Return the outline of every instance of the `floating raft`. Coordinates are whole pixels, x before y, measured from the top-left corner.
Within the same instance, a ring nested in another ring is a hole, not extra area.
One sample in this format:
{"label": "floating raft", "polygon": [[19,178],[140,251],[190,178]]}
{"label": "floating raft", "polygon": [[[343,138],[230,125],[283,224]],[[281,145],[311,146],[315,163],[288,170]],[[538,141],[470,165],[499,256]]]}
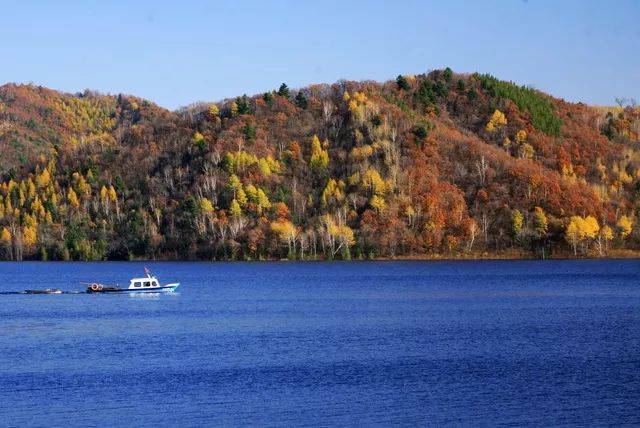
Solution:
{"label": "floating raft", "polygon": [[28,289],[23,292],[26,294],[60,294],[64,293],[60,289],[56,288],[47,288],[43,289]]}
{"label": "floating raft", "polygon": [[59,289],[52,289],[46,288],[48,289],[31,289],[20,291],[4,291],[0,292],[0,295],[51,295],[72,294],[83,294],[86,292],[70,291],[63,291]]}
{"label": "floating raft", "polygon": [[116,285],[107,285],[96,283],[92,283],[87,287],[86,292],[89,293],[111,293],[128,291],[127,289],[123,289]]}

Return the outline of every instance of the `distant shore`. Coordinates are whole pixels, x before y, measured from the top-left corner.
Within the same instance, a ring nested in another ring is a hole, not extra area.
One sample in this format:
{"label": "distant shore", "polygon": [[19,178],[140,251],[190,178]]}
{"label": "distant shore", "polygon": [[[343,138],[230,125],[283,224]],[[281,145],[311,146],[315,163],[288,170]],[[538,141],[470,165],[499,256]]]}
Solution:
{"label": "distant shore", "polygon": [[[331,261],[348,262],[385,261],[458,261],[467,260],[471,261],[510,260],[593,260],[620,259],[640,259],[640,251],[625,249],[610,250],[606,255],[600,256],[591,254],[587,256],[581,255],[575,256],[571,253],[565,252],[542,256],[524,252],[508,251],[499,253],[477,252],[471,253],[437,254],[401,255],[393,257],[353,258],[349,260],[336,259],[330,260],[319,258],[307,258],[303,260],[280,259],[276,258],[254,259],[217,259],[213,260],[201,259],[177,258],[140,259],[122,260],[51,260],[47,261],[37,260],[22,260],[26,262],[73,262],[77,263],[90,262],[137,262],[141,263],[148,262],[252,262],[322,262]],[[0,260],[0,262],[16,262],[8,260]]]}
{"label": "distant shore", "polygon": [[575,256],[571,253],[565,252],[542,256],[529,253],[510,251],[498,253],[487,253],[489,252],[475,253],[446,254],[422,255],[405,255],[392,258],[375,258],[370,260],[421,260],[425,261],[434,260],[543,260],[547,259],[556,260],[565,260],[570,259],[581,260],[616,259],[640,259],[640,251],[624,249],[612,250],[601,256],[590,254],[586,256],[582,255]]}

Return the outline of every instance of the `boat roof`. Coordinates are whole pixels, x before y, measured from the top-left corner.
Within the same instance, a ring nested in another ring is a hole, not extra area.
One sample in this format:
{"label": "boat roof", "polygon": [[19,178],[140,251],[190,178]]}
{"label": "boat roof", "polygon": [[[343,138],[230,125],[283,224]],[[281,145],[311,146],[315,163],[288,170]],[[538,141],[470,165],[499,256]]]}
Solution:
{"label": "boat roof", "polygon": [[152,280],[156,280],[158,279],[154,276],[150,276],[146,277],[132,278],[131,281],[143,281]]}

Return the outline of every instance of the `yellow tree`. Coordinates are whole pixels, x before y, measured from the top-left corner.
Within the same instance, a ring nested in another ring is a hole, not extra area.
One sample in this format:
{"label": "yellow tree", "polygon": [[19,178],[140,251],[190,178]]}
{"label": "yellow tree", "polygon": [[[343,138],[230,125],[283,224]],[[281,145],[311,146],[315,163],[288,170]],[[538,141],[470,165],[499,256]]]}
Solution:
{"label": "yellow tree", "polygon": [[108,189],[103,185],[100,190],[100,199],[105,213],[108,213],[109,209],[110,202],[109,193]]}
{"label": "yellow tree", "polygon": [[512,227],[513,233],[517,240],[518,239],[519,239],[521,235],[524,222],[524,217],[522,213],[518,210],[517,209],[513,211],[512,216]]}
{"label": "yellow tree", "polygon": [[235,200],[239,203],[240,207],[245,207],[248,201],[248,199],[244,190],[241,187],[237,189]]}
{"label": "yellow tree", "polygon": [[116,190],[113,185],[110,185],[108,189],[108,193],[109,199],[111,202],[115,204],[116,211],[116,215],[119,219],[120,215],[118,197]]}
{"label": "yellow tree", "polygon": [[200,213],[196,219],[196,227],[199,233],[203,236],[206,232],[206,225],[211,223],[211,216],[214,212],[214,208],[212,203],[209,199],[202,197],[199,202]]}
{"label": "yellow tree", "polygon": [[489,121],[486,126],[486,131],[492,132],[501,127],[507,124],[507,120],[504,114],[500,110],[496,109],[492,115]]}
{"label": "yellow tree", "polygon": [[219,114],[219,109],[217,105],[212,103],[212,104],[209,105],[208,110],[208,114],[210,118],[211,119],[212,119],[216,118]]}
{"label": "yellow tree", "polygon": [[260,158],[258,161],[258,167],[261,172],[265,177],[269,177],[273,171],[272,171],[270,163],[268,159],[266,158]]}
{"label": "yellow tree", "polygon": [[112,202],[117,202],[118,198],[117,193],[113,185],[111,185],[108,190],[109,198]]}
{"label": "yellow tree", "polygon": [[29,178],[26,183],[26,192],[29,199],[33,199],[36,195],[36,187],[33,181]]}
{"label": "yellow tree", "polygon": [[231,216],[231,220],[228,224],[229,235],[231,239],[235,239],[238,234],[244,227],[246,223],[243,215],[242,209],[240,205],[236,199],[232,199],[229,209],[229,212]]}
{"label": "yellow tree", "polygon": [[537,206],[535,208],[534,217],[535,231],[537,236],[541,238],[547,235],[548,229],[548,221],[546,215],[544,211],[541,207]]}
{"label": "yellow tree", "polygon": [[597,237],[600,227],[596,218],[589,215],[584,220],[584,234],[586,238],[593,239]]}
{"label": "yellow tree", "polygon": [[546,215],[544,211],[540,206],[536,206],[534,212],[534,229],[536,237],[541,240],[542,256],[543,260],[545,257],[545,253],[546,239],[548,231],[548,221]]}
{"label": "yellow tree", "polygon": [[616,224],[617,229],[619,234],[622,239],[624,239],[628,237],[632,231],[633,227],[633,223],[630,217],[626,216],[627,215],[622,215],[618,220]]}
{"label": "yellow tree", "polygon": [[600,227],[596,219],[592,216],[588,216],[585,218],[578,216],[572,216],[565,230],[565,238],[572,246],[574,251],[574,255],[577,255],[577,246],[584,242],[583,251],[586,254],[588,247],[589,240],[595,239],[600,231]]}
{"label": "yellow tree", "polygon": [[256,198],[256,204],[258,212],[258,214],[261,214],[264,209],[268,209],[272,206],[267,196],[263,190],[264,189],[258,188]]}
{"label": "yellow tree", "polygon": [[291,221],[284,219],[280,219],[275,221],[270,224],[271,230],[275,232],[282,243],[286,243],[288,247],[288,257],[293,258],[295,254],[295,243],[297,234],[297,230]]}
{"label": "yellow tree", "polygon": [[519,157],[525,159],[531,159],[533,158],[535,154],[535,150],[534,149],[531,145],[527,143],[523,143],[520,147],[518,151]]}
{"label": "yellow tree", "polygon": [[67,199],[70,205],[74,207],[74,208],[78,208],[80,204],[76,192],[72,189],[74,188],[69,187],[67,194]]}
{"label": "yellow tree", "polygon": [[232,173],[229,177],[228,182],[228,186],[231,191],[232,191],[233,195],[234,199],[235,198],[239,189],[242,189],[242,184],[239,179],[237,175],[233,174]]}
{"label": "yellow tree", "polygon": [[581,217],[577,216],[572,216],[565,230],[565,239],[570,243],[572,247],[574,252],[574,256],[577,256],[577,247],[579,243],[582,238],[581,225],[583,221]]}
{"label": "yellow tree", "polygon": [[205,137],[199,132],[195,132],[192,138],[192,143],[197,147],[201,149],[204,149],[206,145],[205,141]]}
{"label": "yellow tree", "polygon": [[24,214],[23,219],[22,237],[21,244],[28,249],[32,249],[32,247],[36,244],[37,240],[37,221],[34,215]]}
{"label": "yellow tree", "polygon": [[373,195],[369,202],[372,208],[379,212],[383,211],[386,207],[386,203],[385,200],[377,195]]}
{"label": "yellow tree", "polygon": [[230,105],[230,111],[232,116],[235,116],[238,112],[238,106],[236,102],[234,101],[232,101]]}
{"label": "yellow tree", "polygon": [[378,211],[383,211],[387,205],[384,196],[388,189],[388,185],[380,175],[374,168],[368,168],[364,173],[360,184],[362,189],[368,192],[371,196],[369,202],[371,207]]}
{"label": "yellow tree", "polygon": [[91,186],[87,183],[86,179],[82,176],[83,175],[77,172],[73,174],[73,178],[75,179],[76,183],[76,188],[80,194],[82,198],[88,199],[90,197],[91,193]]}
{"label": "yellow tree", "polygon": [[25,226],[23,229],[23,242],[25,246],[30,247],[31,247],[36,244],[37,240],[37,227],[33,225],[29,226]]}
{"label": "yellow tree", "polygon": [[353,96],[354,100],[358,102],[358,104],[365,104],[367,101],[367,96],[363,92],[359,92],[355,91]]}
{"label": "yellow tree", "polygon": [[587,216],[584,220],[584,229],[585,243],[583,251],[586,254],[588,250],[588,246],[590,242],[596,240],[599,234],[600,228],[599,224],[596,218],[592,216]]}
{"label": "yellow tree", "polygon": [[252,202],[256,202],[258,190],[257,189],[253,184],[249,183],[244,187],[244,191],[246,195]]}
{"label": "yellow tree", "polygon": [[200,201],[200,207],[201,211],[205,214],[211,214],[214,210],[214,208],[212,202],[207,198],[201,198]]}
{"label": "yellow tree", "polygon": [[337,182],[334,178],[329,179],[325,188],[322,193],[321,197],[321,201],[323,205],[327,205],[334,201],[339,202],[344,199],[344,191],[345,183],[341,180]]}
{"label": "yellow tree", "polygon": [[13,211],[12,202],[11,204],[11,199],[8,195],[6,199],[5,198],[5,203],[4,207],[5,215],[10,215]]}
{"label": "yellow tree", "polygon": [[372,168],[368,168],[363,175],[361,185],[364,189],[369,191],[372,195],[383,196],[387,189],[387,185],[380,175],[378,171]]}
{"label": "yellow tree", "polygon": [[0,242],[5,248],[7,258],[10,260],[12,259],[12,236],[9,230],[5,227],[4,227],[0,233]]}
{"label": "yellow tree", "polygon": [[353,230],[344,224],[337,223],[331,215],[326,214],[321,217],[321,221],[324,229],[324,233],[329,245],[330,249],[328,256],[332,259],[341,249],[343,254],[344,259],[350,258],[349,247],[355,243],[355,240]]}
{"label": "yellow tree", "polygon": [[51,180],[51,176],[48,169],[44,167],[44,169],[40,174],[36,176],[36,183],[39,188],[44,188],[48,186],[50,184]]}
{"label": "yellow tree", "polygon": [[18,187],[18,206],[20,207],[24,206],[26,199],[26,185],[24,181],[22,181]]}
{"label": "yellow tree", "polygon": [[236,199],[233,199],[230,205],[229,211],[232,217],[238,217],[242,214],[242,210],[240,206],[240,205]]}
{"label": "yellow tree", "polygon": [[31,206],[31,212],[35,215],[41,220],[45,219],[46,211],[40,199],[36,195],[36,198],[32,201]]}
{"label": "yellow tree", "polygon": [[337,238],[339,245],[336,252],[342,248],[342,255],[343,259],[351,259],[349,247],[355,244],[355,238],[353,230],[349,226],[345,225],[342,225],[338,227],[337,233]]}
{"label": "yellow tree", "polygon": [[327,151],[323,149],[320,141],[316,134],[312,137],[311,151],[310,166],[314,169],[322,169],[327,167],[329,162],[329,157]]}
{"label": "yellow tree", "polygon": [[[613,230],[606,224],[600,229],[600,233],[598,235],[598,246],[599,254],[602,256],[608,249],[609,242],[613,239],[614,235],[613,234]],[[604,252],[603,249],[603,243],[604,245]]]}

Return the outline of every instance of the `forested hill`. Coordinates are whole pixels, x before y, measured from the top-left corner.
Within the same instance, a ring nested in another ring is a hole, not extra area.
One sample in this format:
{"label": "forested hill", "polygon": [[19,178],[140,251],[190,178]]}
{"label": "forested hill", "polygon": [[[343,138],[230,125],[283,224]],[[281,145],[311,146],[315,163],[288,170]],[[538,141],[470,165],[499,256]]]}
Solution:
{"label": "forested hill", "polygon": [[549,256],[618,254],[625,249],[638,249],[640,234],[636,228],[640,194],[640,110],[633,106],[598,108],[565,102],[532,89],[479,74],[456,74],[447,69],[416,76],[402,76],[386,83],[346,81],[291,90],[284,84],[276,91],[209,104],[201,103],[173,112],[142,99],[124,95],[112,96],[97,93],[67,94],[36,86],[8,84],[0,87],[0,257],[7,259],[91,260],[151,258],[174,259],[338,259],[384,257]]}

